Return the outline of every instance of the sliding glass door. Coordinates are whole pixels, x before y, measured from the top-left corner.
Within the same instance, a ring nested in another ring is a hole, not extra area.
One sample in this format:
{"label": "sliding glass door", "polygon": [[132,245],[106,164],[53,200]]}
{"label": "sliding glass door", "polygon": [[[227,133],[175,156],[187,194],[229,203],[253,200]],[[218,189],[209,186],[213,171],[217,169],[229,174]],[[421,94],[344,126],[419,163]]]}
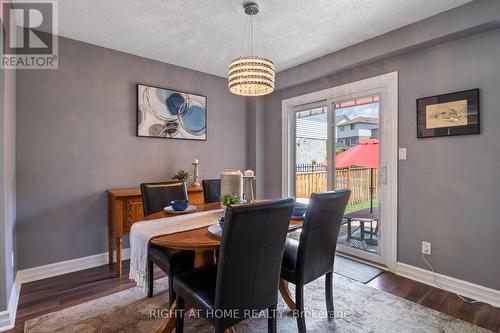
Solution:
{"label": "sliding glass door", "polygon": [[381,221],[379,210],[379,183],[378,179],[380,160],[380,98],[377,94],[349,99],[333,100],[298,106],[292,109],[293,160],[290,166],[292,175],[293,191],[292,195],[300,202],[307,203],[311,193],[346,188],[351,190],[351,195],[340,230],[337,242],[339,251],[376,262],[382,261],[380,245],[382,236],[380,231]]}
{"label": "sliding glass door", "polygon": [[294,185],[294,195],[298,201],[306,202],[312,193],[344,188],[351,189],[351,196],[345,214],[345,218],[340,230],[338,241],[339,248],[345,252],[356,253],[360,251],[378,255],[380,251],[379,244],[380,236],[378,185],[380,146],[379,136],[380,132],[379,115],[380,110],[379,95],[370,96],[326,103],[318,103],[307,106],[300,106],[293,109],[294,125],[294,162],[292,166]]}
{"label": "sliding glass door", "polygon": [[337,251],[352,256],[384,265],[394,270],[396,265],[397,173],[397,73],[391,73],[381,76],[289,99],[283,101],[283,176],[282,189],[283,195],[296,197],[298,201],[307,201],[311,193],[346,188],[351,189],[351,196],[342,223],[337,241]]}

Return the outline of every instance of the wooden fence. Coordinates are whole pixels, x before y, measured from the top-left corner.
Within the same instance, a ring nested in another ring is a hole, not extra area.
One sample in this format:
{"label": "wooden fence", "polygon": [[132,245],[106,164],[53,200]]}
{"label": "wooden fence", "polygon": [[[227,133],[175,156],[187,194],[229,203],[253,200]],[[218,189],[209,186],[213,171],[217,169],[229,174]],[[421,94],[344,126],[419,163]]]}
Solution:
{"label": "wooden fence", "polygon": [[[348,206],[370,201],[370,168],[347,168],[345,169],[337,169],[335,172],[335,189],[346,188],[351,190],[351,194]],[[327,171],[317,171],[313,170],[312,172],[296,172],[296,197],[307,198],[314,192],[322,192],[327,191]],[[373,168],[373,186],[374,190],[373,197],[375,200],[378,196],[378,170]]]}

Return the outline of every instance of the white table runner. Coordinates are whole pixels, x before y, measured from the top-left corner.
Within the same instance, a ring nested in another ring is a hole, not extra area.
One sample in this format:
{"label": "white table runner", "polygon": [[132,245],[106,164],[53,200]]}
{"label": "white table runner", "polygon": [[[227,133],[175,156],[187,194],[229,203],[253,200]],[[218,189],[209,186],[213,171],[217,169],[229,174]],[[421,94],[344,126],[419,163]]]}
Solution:
{"label": "white table runner", "polygon": [[130,231],[130,243],[131,253],[129,278],[135,281],[137,285],[145,290],[147,289],[148,274],[147,265],[150,240],[155,237],[170,234],[196,229],[212,225],[218,223],[217,219],[222,216],[222,209],[182,215],[134,223]]}

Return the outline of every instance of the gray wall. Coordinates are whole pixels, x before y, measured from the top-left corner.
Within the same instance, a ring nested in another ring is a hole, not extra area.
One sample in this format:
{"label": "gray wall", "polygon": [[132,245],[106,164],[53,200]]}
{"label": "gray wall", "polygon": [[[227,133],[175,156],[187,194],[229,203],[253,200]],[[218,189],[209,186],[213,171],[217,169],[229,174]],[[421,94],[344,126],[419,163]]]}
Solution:
{"label": "gray wall", "polygon": [[[12,254],[14,249],[15,207],[15,97],[15,71],[0,69],[0,174],[0,312],[6,309],[10,295],[11,289],[13,285],[15,273],[12,260]],[[0,35],[0,44],[4,43]],[[2,318],[0,318],[0,328],[2,325]]]}
{"label": "gray wall", "polygon": [[[0,244],[5,244],[5,232],[6,230],[5,225],[6,221],[5,216],[5,179],[4,172],[5,158],[4,154],[5,146],[3,135],[0,138]],[[6,256],[5,251],[5,246],[0,246],[0,311],[5,310],[7,302],[7,291],[10,286],[7,286],[6,281],[6,276],[7,264],[5,261]],[[5,113],[5,70],[0,68],[0,105],[1,109],[0,122],[0,127],[2,130],[2,135],[5,127],[4,123]]]}
{"label": "gray wall", "polygon": [[[494,264],[500,251],[500,224],[496,212],[498,204],[500,140],[500,115],[497,98],[500,81],[500,30],[474,35],[500,25],[497,0],[479,0],[462,7],[293,68],[278,74],[277,88],[285,88],[265,98],[242,99],[227,92],[225,79],[67,39],[60,39],[60,69],[55,71],[43,70],[18,71],[17,84],[17,247],[18,267],[22,269],[98,253],[106,252],[106,188],[137,186],[140,182],[167,179],[179,168],[189,168],[194,157],[201,159],[201,178],[216,177],[221,169],[227,167],[256,169],[258,196],[279,196],[281,191],[281,103],[283,99],[392,71],[399,70],[399,144],[408,148],[409,160],[400,162],[399,188],[399,261],[422,267],[420,240],[431,240],[433,245],[433,261],[438,272],[500,290],[500,267]],[[195,142],[141,138],[135,137],[135,85],[140,82],[203,94],[209,98],[208,142]],[[415,134],[415,98],[477,87],[481,89],[482,117],[482,135],[418,140]],[[0,290],[0,307],[5,298]],[[465,40],[448,41],[469,35]]]}
{"label": "gray wall", "polygon": [[[500,179],[500,119],[499,98],[500,76],[500,29],[484,33],[373,63],[297,86],[279,91],[265,98],[264,160],[266,173],[264,193],[268,196],[281,196],[281,100],[394,71],[399,71],[399,146],[408,148],[408,160],[399,162],[398,223],[398,261],[419,267],[426,268],[421,256],[421,240],[432,241],[432,260],[437,272],[474,283],[500,290],[500,267],[497,263],[500,252],[500,218],[498,214]],[[416,139],[416,117],[415,102],[417,98],[473,88],[481,88],[481,135],[425,139]],[[318,60],[316,72],[325,64]]]}
{"label": "gray wall", "polygon": [[[138,186],[141,182],[167,180],[179,169],[192,169],[191,162],[197,157],[201,163],[201,178],[217,177],[221,169],[231,167],[244,169],[246,164],[245,99],[228,92],[226,79],[64,38],[59,38],[59,70],[18,70],[17,83],[17,242],[18,268],[22,269],[100,253],[107,251],[107,211],[105,189]],[[136,83],[143,83],[201,94],[208,97],[208,142],[135,137],[136,115]]]}
{"label": "gray wall", "polygon": [[264,97],[247,98],[246,112],[247,116],[246,120],[247,136],[247,147],[246,151],[248,168],[255,171],[256,179],[256,185],[255,189],[257,198],[261,198],[264,197],[263,188],[264,190],[264,179],[266,171],[264,169],[264,152],[266,148],[264,144],[264,123],[265,119],[264,112]]}
{"label": "gray wall", "polygon": [[6,278],[6,274],[8,267],[6,260],[6,247],[3,245],[6,244],[6,233],[5,202],[6,189],[5,165],[5,146],[6,148],[3,132],[4,134],[5,124],[5,70],[0,68],[0,99],[1,105],[0,127],[2,130],[2,134],[0,137],[0,245],[0,311],[5,310],[8,300],[7,298],[8,292],[11,286],[7,285]]}

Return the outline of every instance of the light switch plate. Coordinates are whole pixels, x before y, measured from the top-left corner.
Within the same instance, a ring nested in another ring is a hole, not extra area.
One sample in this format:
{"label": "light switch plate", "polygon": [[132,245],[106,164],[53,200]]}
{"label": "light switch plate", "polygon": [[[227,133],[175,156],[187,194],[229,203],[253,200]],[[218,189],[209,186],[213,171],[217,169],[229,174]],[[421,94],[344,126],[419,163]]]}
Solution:
{"label": "light switch plate", "polygon": [[399,160],[406,160],[407,158],[407,149],[405,148],[399,148]]}

